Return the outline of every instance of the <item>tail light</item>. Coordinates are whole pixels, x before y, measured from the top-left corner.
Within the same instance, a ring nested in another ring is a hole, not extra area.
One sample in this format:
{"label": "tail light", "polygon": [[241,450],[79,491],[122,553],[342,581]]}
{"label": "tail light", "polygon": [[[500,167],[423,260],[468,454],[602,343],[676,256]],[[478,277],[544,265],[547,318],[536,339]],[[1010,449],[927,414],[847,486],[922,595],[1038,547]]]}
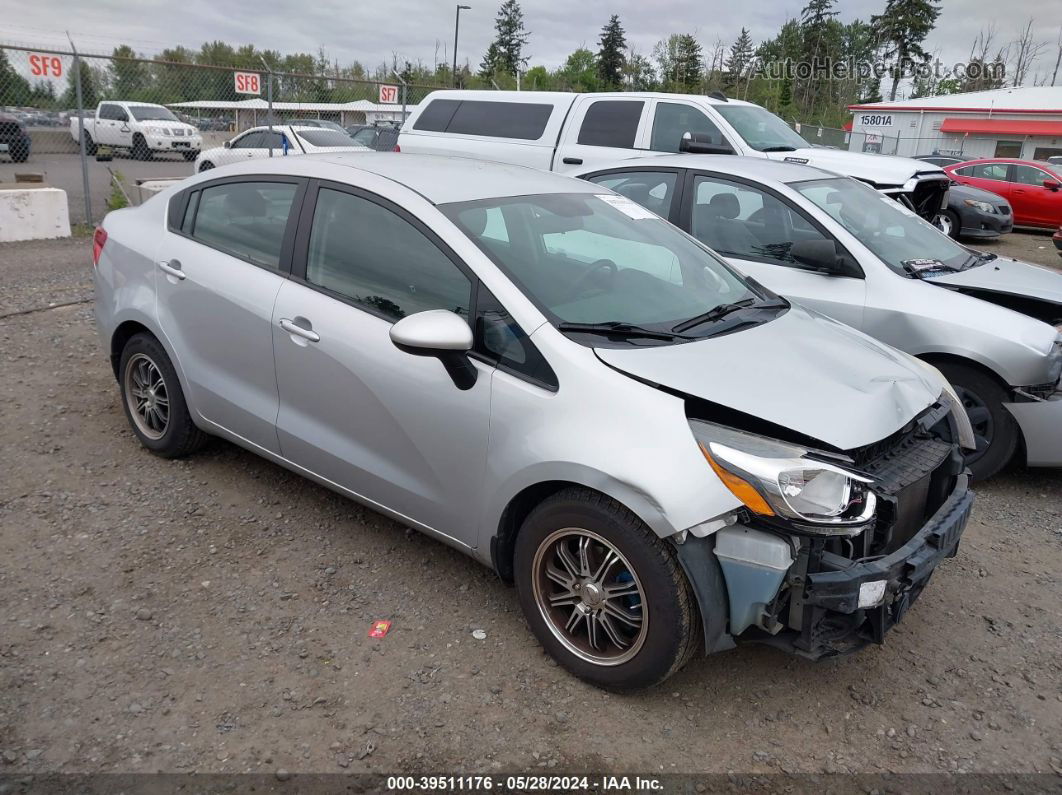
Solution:
{"label": "tail light", "polygon": [[398,143],[396,143],[393,148],[392,152],[399,152],[400,154],[401,150],[400,147]]}
{"label": "tail light", "polygon": [[106,230],[99,226],[95,228],[93,236],[93,247],[92,251],[94,267],[98,265],[103,249],[108,237]]}

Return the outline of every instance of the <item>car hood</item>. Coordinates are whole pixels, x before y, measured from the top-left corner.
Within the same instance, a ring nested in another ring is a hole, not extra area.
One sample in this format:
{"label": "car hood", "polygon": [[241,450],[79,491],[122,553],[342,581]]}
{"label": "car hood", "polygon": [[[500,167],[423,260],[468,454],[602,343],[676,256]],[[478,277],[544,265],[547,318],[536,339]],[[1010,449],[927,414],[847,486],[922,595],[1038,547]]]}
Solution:
{"label": "car hood", "polygon": [[595,348],[600,360],[622,372],[768,421],[845,451],[880,441],[904,426],[939,398],[945,382],[901,353],[827,317],[795,305],[789,311],[771,321],[752,328],[694,342],[649,348]]}
{"label": "car hood", "polygon": [[946,179],[946,173],[937,166],[913,159],[895,156],[863,153],[831,149],[809,147],[790,152],[774,152],[766,153],[769,158],[787,162],[798,162],[860,179],[872,183],[877,187],[900,186],[917,175],[929,175]]}
{"label": "car hood", "polygon": [[954,287],[978,289],[1005,294],[1031,297],[1062,305],[1062,274],[1055,270],[1013,259],[1000,257],[964,271],[931,273],[924,277],[926,281]]}
{"label": "car hood", "polygon": [[969,199],[986,202],[995,206],[1009,206],[1009,202],[1003,197],[995,193],[976,187],[959,183],[952,183],[949,189],[949,199],[958,201]]}

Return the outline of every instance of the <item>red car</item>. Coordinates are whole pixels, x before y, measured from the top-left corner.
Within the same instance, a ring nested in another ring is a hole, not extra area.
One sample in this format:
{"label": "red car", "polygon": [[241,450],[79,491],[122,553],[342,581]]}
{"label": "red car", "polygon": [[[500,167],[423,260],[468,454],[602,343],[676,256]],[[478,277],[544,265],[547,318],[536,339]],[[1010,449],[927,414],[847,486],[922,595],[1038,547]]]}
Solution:
{"label": "red car", "polygon": [[1013,209],[1015,225],[1056,229],[1062,222],[1062,167],[1043,161],[995,158],[970,161],[944,167],[955,182],[973,186],[996,193],[1009,201]]}

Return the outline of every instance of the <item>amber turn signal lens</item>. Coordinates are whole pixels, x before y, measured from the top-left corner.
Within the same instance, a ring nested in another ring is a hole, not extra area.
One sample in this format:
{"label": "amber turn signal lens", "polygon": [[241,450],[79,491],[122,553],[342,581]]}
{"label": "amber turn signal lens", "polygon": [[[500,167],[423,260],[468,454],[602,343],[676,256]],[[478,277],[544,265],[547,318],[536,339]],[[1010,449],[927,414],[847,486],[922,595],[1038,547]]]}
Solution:
{"label": "amber turn signal lens", "polygon": [[724,469],[717,464],[703,443],[699,443],[699,446],[704,456],[715,473],[729,490],[747,507],[755,513],[766,516],[775,516],[775,513],[755,488],[746,481]]}

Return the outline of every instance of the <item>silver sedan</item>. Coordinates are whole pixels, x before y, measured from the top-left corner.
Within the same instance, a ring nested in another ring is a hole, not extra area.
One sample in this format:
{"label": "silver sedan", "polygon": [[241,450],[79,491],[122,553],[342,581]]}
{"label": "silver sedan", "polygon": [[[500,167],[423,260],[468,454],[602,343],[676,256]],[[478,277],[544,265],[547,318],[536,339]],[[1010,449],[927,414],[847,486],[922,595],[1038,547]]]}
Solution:
{"label": "silver sedan", "polygon": [[590,183],[513,166],[412,155],[330,155],[255,161],[196,175],[136,207],[110,213],[93,240],[97,321],[133,432],[146,448],[164,457],[187,455],[218,435],[467,552],[514,582],[527,620],[542,645],[573,673],[606,688],[653,686],[681,667],[696,652],[719,652],[743,641],[761,641],[816,659],[878,641],[902,617],[941,560],[955,554],[972,503],[959,445],[974,443],[958,399],[935,369],[747,281],[702,245],[624,197]]}

